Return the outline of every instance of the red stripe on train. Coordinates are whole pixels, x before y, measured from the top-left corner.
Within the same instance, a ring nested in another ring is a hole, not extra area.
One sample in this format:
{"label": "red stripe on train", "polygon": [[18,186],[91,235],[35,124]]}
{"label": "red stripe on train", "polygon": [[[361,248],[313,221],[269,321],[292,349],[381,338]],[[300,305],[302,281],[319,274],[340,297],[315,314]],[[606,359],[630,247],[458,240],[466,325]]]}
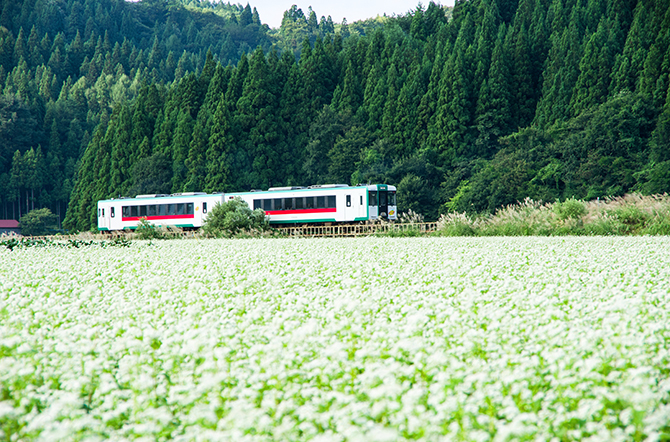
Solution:
{"label": "red stripe on train", "polygon": [[122,221],[138,221],[142,218],[146,218],[148,220],[159,220],[182,219],[189,219],[194,218],[194,214],[188,214],[184,215],[175,215],[153,216],[148,216],[126,217],[122,217]]}
{"label": "red stripe on train", "polygon": [[305,209],[283,210],[279,210],[265,211],[266,215],[281,215],[302,214],[307,214],[330,213],[334,213],[338,210],[335,208],[324,208],[322,209]]}

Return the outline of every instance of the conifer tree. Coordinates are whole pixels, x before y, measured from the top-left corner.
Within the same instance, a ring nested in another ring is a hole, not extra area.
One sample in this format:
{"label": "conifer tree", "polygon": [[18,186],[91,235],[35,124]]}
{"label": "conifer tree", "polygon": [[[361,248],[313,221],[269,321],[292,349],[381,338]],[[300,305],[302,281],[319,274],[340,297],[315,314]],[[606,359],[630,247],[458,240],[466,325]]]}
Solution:
{"label": "conifer tree", "polygon": [[421,98],[424,94],[424,87],[422,79],[422,65],[416,61],[411,69],[409,77],[398,94],[397,107],[394,124],[395,130],[393,135],[390,139],[391,142],[399,146],[403,146],[402,153],[409,155],[419,147],[417,125],[418,121],[417,110],[419,106]]}
{"label": "conifer tree", "polygon": [[512,119],[511,98],[512,84],[508,62],[509,58],[504,51],[506,36],[506,24],[501,24],[499,29],[494,48],[488,79],[483,83],[477,107],[477,129],[479,133],[476,142],[478,154],[484,157],[490,157],[497,150],[499,137],[509,134],[511,130]]}
{"label": "conifer tree", "polygon": [[204,184],[204,190],[208,192],[221,191],[230,191],[230,157],[232,145],[232,138],[230,132],[230,116],[225,102],[221,99],[212,119],[208,147],[205,153],[205,165],[206,176]]}
{"label": "conifer tree", "polygon": [[336,183],[353,184],[358,183],[351,183],[353,174],[356,169],[357,164],[361,159],[361,154],[370,141],[369,136],[366,130],[359,126],[354,126],[342,136],[338,138],[333,146],[328,153],[329,166],[328,171],[329,180]]}
{"label": "conifer tree", "polygon": [[208,149],[212,121],[208,106],[203,106],[200,111],[194,127],[192,139],[189,148],[188,156],[185,162],[187,172],[184,186],[184,190],[188,192],[194,192],[206,190],[205,180],[208,176],[207,171],[206,153]]}
{"label": "conifer tree", "polygon": [[630,29],[627,35],[623,53],[617,57],[612,75],[612,96],[623,91],[634,92],[647,55],[648,48],[651,43],[651,36],[647,27],[652,25],[653,21],[645,5],[646,2],[639,1],[635,9],[633,21]]}
{"label": "conifer tree", "polygon": [[130,174],[131,160],[137,153],[130,150],[130,145],[132,129],[132,117],[130,109],[128,105],[124,103],[121,107],[120,112],[113,114],[108,135],[105,138],[105,142],[109,144],[111,148],[111,158],[109,182],[109,188],[105,193],[106,195],[125,196],[130,186]]}
{"label": "conifer tree", "polygon": [[173,140],[170,150],[170,156],[173,166],[172,193],[176,193],[181,192],[185,181],[187,171],[185,162],[188,156],[189,148],[192,137],[194,122],[190,112],[188,108],[179,111],[177,119],[177,123]]}
{"label": "conifer tree", "polygon": [[512,33],[508,33],[505,40],[505,53],[510,54],[511,63],[509,65],[510,76],[509,80],[510,96],[510,108],[511,116],[509,129],[512,130],[524,127],[530,124],[535,114],[537,99],[537,92],[534,87],[535,81],[532,76],[532,61],[533,57],[528,42],[528,32],[525,26],[520,27],[522,28],[516,29]]}

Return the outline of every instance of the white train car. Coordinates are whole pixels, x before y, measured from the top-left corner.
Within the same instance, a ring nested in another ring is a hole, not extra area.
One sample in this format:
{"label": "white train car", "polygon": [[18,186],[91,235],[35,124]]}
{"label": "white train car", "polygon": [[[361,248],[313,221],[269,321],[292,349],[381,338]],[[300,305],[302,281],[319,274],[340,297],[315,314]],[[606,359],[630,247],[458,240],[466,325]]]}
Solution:
{"label": "white train car", "polygon": [[266,191],[261,191],[230,193],[225,194],[226,201],[239,197],[247,203],[250,208],[264,210],[271,224],[291,224],[345,222],[357,222],[381,219],[392,220],[397,219],[396,190],[394,186],[382,184],[351,186],[340,184],[332,184],[306,187],[283,187],[271,188]]}
{"label": "white train car", "polygon": [[215,205],[224,202],[224,194],[208,194],[200,192],[185,193],[168,195],[139,195],[134,198],[123,198],[104,200],[99,201],[97,207],[98,231],[125,230],[131,230],[138,227],[140,219],[145,218],[154,225],[161,226],[171,226],[183,228],[200,228],[204,223],[208,213]]}
{"label": "white train car", "polygon": [[252,209],[263,209],[268,217],[271,224],[293,224],[358,222],[381,219],[392,220],[397,219],[396,190],[394,186],[382,184],[352,186],[333,184],[320,186],[271,188],[266,191],[209,194],[196,192],[167,195],[139,195],[134,198],[121,198],[98,201],[97,211],[98,231],[135,230],[143,218],[157,226],[171,226],[183,228],[199,228],[203,226],[208,213],[215,205],[238,197],[245,201]]}

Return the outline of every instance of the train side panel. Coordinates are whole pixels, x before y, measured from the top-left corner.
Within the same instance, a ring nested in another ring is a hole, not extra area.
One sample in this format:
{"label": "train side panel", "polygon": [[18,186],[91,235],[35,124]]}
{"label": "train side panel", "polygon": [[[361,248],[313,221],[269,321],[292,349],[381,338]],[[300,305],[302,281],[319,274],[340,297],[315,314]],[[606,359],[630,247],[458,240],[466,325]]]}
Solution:
{"label": "train side panel", "polygon": [[268,217],[271,224],[311,223],[364,221],[369,219],[366,188],[362,186],[356,187],[343,186],[337,187],[312,188],[289,190],[273,190],[258,192],[230,193],[225,196],[226,201],[238,197],[245,201],[252,209],[263,209]]}
{"label": "train side panel", "polygon": [[223,194],[197,194],[193,195],[152,196],[133,198],[126,198],[98,201],[98,229],[102,231],[111,230],[130,230],[135,229],[143,218],[157,226],[169,226],[185,228],[197,228],[202,227],[209,212],[217,203],[223,202]]}

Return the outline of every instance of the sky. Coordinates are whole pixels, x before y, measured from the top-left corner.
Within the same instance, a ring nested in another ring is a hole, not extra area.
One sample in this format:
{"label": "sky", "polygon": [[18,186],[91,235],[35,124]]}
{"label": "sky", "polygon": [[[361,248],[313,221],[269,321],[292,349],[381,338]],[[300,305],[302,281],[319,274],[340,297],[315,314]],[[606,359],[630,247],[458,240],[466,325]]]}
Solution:
{"label": "sky", "polygon": [[[319,20],[323,16],[330,15],[335,23],[341,23],[345,16],[348,23],[363,19],[376,17],[385,13],[389,16],[403,14],[417,7],[419,0],[309,0],[305,1],[297,0],[248,0],[251,7],[256,7],[262,23],[267,24],[273,28],[278,28],[281,24],[283,13],[295,3],[308,18],[308,7],[312,6]],[[453,6],[455,0],[442,0],[434,2],[446,6]],[[429,0],[422,1],[424,8],[428,5]],[[246,6],[246,1],[239,1],[230,3],[240,3]]]}

